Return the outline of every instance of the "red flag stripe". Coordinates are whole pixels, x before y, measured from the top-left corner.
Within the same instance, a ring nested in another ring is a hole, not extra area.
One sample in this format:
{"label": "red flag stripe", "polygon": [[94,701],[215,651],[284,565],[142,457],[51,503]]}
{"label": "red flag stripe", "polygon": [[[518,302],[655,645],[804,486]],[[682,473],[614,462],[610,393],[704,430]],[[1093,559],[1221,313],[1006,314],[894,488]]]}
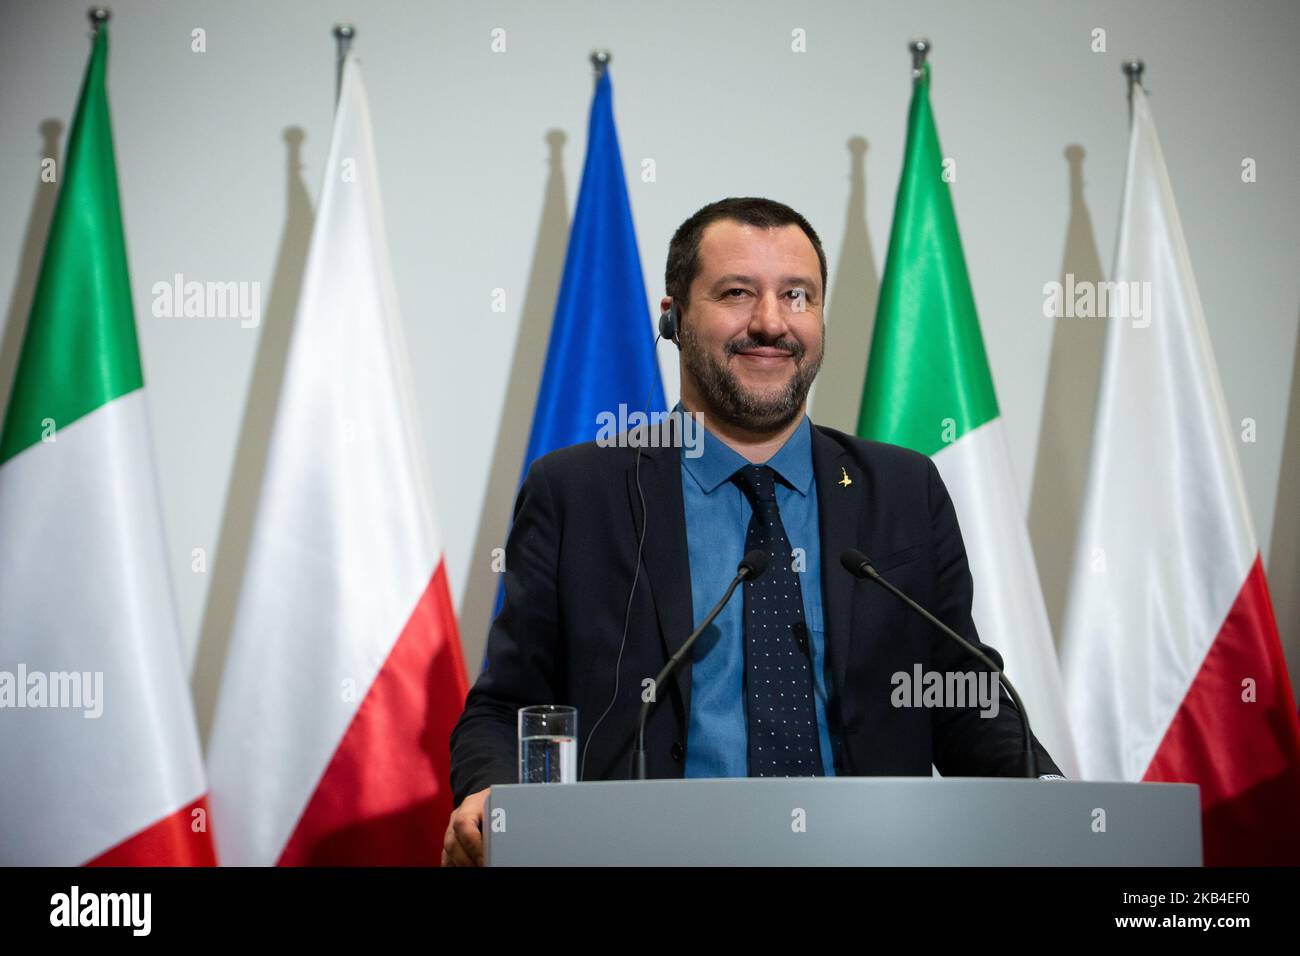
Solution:
{"label": "red flag stripe", "polygon": [[[1199,783],[1201,791],[1204,858],[1207,865],[1300,865],[1300,721],[1285,665],[1261,560],[1257,556],[1239,593],[1143,778],[1148,781]],[[1246,679],[1254,681],[1255,701],[1244,701]]]}
{"label": "red flag stripe", "polygon": [[444,562],[440,563],[357,711],[279,858],[278,865],[438,865],[444,832],[451,809],[449,735],[463,708],[468,689]]}
{"label": "red flag stripe", "polygon": [[[206,794],[116,845],[85,864],[90,867],[165,866],[216,866],[216,859],[213,842],[207,828],[209,815]],[[202,828],[196,830],[196,823]]]}

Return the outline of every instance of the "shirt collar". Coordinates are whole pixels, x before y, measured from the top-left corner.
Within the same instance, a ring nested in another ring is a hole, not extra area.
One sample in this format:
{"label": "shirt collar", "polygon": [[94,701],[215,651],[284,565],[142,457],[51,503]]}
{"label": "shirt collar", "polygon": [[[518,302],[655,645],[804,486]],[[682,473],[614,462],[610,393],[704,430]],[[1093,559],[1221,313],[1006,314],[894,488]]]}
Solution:
{"label": "shirt collar", "polygon": [[[741,468],[751,463],[711,432],[706,425],[702,430],[701,454],[694,458],[681,454],[684,467],[705,494],[710,494],[727,481]],[[813,476],[810,421],[805,414],[799,425],[779,450],[765,464],[773,468],[782,481],[802,496],[810,492]],[[680,414],[687,414],[679,402],[673,410]]]}

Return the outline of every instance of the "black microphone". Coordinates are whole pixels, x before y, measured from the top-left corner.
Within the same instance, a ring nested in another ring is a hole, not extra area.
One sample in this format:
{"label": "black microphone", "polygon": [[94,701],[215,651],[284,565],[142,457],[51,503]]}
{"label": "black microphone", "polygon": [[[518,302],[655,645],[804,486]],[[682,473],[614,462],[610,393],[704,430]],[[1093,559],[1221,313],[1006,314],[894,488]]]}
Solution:
{"label": "black microphone", "polygon": [[689,652],[696,640],[720,613],[729,601],[738,585],[743,581],[757,579],[765,572],[769,559],[768,553],[757,548],[745,554],[737,569],[737,573],[730,583],[724,595],[699,626],[686,640],[678,651],[671,657],[655,679],[651,699],[644,701],[641,707],[638,725],[637,742],[634,754],[635,777],[639,780],[646,780],[645,727],[652,705],[658,701],[659,690]]}
{"label": "black microphone", "polygon": [[1036,756],[1034,752],[1027,713],[1018,694],[1007,677],[989,657],[955,632],[936,617],[880,575],[872,566],[868,557],[860,551],[851,549],[841,553],[840,560],[844,568],[856,577],[869,579],[879,584],[902,601],[988,668],[992,672],[998,674],[1000,682],[1006,687],[1019,713],[1026,759],[1026,777],[1037,778]]}

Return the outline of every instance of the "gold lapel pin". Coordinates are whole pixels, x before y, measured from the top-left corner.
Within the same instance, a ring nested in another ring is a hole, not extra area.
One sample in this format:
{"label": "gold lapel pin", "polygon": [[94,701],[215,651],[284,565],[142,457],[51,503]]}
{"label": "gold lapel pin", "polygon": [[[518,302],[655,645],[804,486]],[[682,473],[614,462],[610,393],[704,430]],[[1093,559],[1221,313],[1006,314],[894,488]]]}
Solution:
{"label": "gold lapel pin", "polygon": [[847,474],[847,470],[842,466],[841,470],[842,472],[842,479],[836,483],[846,488],[852,484],[852,481]]}

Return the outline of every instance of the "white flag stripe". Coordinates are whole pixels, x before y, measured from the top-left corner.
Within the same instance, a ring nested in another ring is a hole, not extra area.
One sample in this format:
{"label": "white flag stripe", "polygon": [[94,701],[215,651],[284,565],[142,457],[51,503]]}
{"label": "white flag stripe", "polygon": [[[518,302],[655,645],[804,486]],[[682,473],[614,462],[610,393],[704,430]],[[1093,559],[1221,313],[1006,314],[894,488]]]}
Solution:
{"label": "white flag stripe", "polygon": [[5,629],[3,669],[13,672],[21,663],[28,673],[77,671],[102,674],[102,716],[87,719],[81,709],[6,709],[0,712],[0,865],[80,865],[202,796],[204,782],[187,676],[184,671],[153,468],[145,394],[137,388],[58,430],[54,441],[31,446],[0,467],[0,599]]}
{"label": "white flag stripe", "polygon": [[1001,418],[995,418],[937,452],[933,459],[955,504],[974,584],[972,616],[981,638],[996,648],[1003,659],[1006,674],[1018,690],[1030,718],[1031,729],[1066,776],[1078,777],[1078,763],[1066,713],[1063,685],[1028,533],[1014,478]]}
{"label": "white flag stripe", "polygon": [[311,243],[258,510],[209,752],[214,825],[223,864],[275,864],[356,712],[437,567],[440,556],[411,416],[395,292],[389,269],[368,108],[356,61],[347,58],[325,180]]}

